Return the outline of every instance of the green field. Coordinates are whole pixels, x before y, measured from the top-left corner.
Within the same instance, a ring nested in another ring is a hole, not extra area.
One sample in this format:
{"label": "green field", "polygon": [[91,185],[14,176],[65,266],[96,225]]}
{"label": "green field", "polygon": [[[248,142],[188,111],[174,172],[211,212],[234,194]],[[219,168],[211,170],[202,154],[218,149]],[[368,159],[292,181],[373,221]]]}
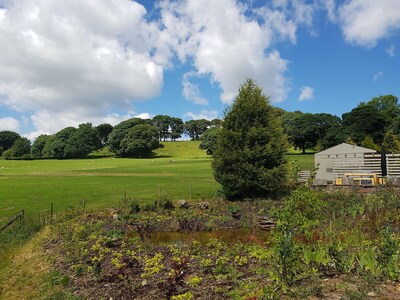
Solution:
{"label": "green field", "polygon": [[[34,212],[47,211],[53,202],[56,211],[64,210],[72,205],[76,205],[84,198],[89,208],[102,208],[118,206],[125,192],[128,197],[144,201],[154,199],[160,194],[166,194],[172,199],[189,199],[191,190],[193,198],[209,198],[215,196],[218,187],[212,175],[211,160],[204,152],[198,149],[199,142],[166,142],[164,147],[156,151],[157,157],[149,159],[107,158],[98,158],[78,160],[49,160],[15,161],[0,160],[0,221],[10,217],[23,208],[28,212]],[[301,169],[311,169],[313,164],[313,155],[290,155],[289,160],[296,160]]]}
{"label": "green field", "polygon": [[287,156],[289,161],[295,161],[300,170],[312,170],[314,167],[314,154],[291,154]]}

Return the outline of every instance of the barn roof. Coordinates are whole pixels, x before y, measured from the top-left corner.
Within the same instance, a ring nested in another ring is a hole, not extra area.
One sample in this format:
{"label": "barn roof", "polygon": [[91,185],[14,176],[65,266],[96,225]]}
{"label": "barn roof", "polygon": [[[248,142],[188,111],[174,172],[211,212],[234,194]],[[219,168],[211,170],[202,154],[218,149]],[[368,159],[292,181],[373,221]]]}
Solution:
{"label": "barn roof", "polygon": [[345,143],[343,143],[327,149],[315,154],[316,156],[320,155],[339,154],[350,154],[369,153],[376,153],[377,151],[375,150],[362,147]]}

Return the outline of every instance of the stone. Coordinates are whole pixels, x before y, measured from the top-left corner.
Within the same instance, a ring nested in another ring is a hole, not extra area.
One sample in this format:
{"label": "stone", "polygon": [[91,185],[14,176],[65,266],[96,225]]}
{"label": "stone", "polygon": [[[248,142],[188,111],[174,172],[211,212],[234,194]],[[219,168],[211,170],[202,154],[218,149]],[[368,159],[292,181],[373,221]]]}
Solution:
{"label": "stone", "polygon": [[185,208],[185,209],[189,208],[189,205],[187,201],[185,200],[178,200],[177,203],[178,207],[181,208]]}
{"label": "stone", "polygon": [[198,206],[200,207],[198,208],[205,210],[209,208],[209,202],[205,201],[203,202],[199,202]]}

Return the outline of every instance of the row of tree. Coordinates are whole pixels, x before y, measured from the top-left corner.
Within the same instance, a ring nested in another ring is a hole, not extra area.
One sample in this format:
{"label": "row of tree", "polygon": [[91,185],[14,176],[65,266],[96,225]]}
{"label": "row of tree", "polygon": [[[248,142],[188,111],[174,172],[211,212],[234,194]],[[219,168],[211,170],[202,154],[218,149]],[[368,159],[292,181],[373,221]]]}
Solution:
{"label": "row of tree", "polygon": [[[293,145],[304,152],[308,148],[317,148],[317,150],[322,150],[344,142],[355,144],[374,149],[380,149],[381,144],[393,148],[400,134],[400,105],[398,102],[398,98],[392,95],[386,95],[373,98],[367,102],[362,102],[356,107],[349,112],[343,114],[342,118],[326,113],[313,114],[309,113],[303,113],[299,111],[291,112],[277,111],[282,117],[286,134]],[[396,148],[391,151],[400,151],[400,148]]]}
{"label": "row of tree", "polygon": [[[194,140],[203,140],[199,147],[206,150],[208,154],[212,155],[215,149],[215,144],[223,122],[219,119],[209,120],[192,120],[184,122],[179,118],[162,115],[158,115],[151,119],[145,119],[133,118],[122,122],[114,127],[109,124],[102,124],[95,127],[89,123],[81,124],[78,128],[70,127],[65,128],[53,135],[40,135],[31,146],[29,140],[12,131],[0,131],[0,154],[3,153],[3,158],[81,158],[96,150],[106,146],[119,157],[138,157],[147,156],[153,150],[159,147],[159,142],[169,140],[174,141],[185,134]],[[322,150],[343,142],[351,143],[378,150],[384,145],[386,149],[392,152],[400,152],[400,105],[397,97],[389,95],[374,98],[367,102],[362,102],[351,111],[343,114],[341,118],[328,113],[303,113],[299,111],[290,112],[271,106],[275,116],[281,119],[285,133],[293,146],[304,151],[311,148]]]}
{"label": "row of tree", "polygon": [[181,119],[164,115],[158,115],[151,119],[147,119],[133,118],[122,122],[114,127],[109,124],[101,124],[95,127],[90,123],[86,123],[80,124],[78,128],[71,127],[67,127],[52,135],[41,135],[35,139],[32,145],[29,140],[12,131],[0,131],[0,155],[6,159],[35,158],[55,158],[59,159],[74,158],[84,158],[90,153],[106,146],[118,156],[125,157],[141,157],[151,155],[151,151],[159,147],[159,142],[169,139],[173,141],[185,134],[196,140],[210,127],[221,127],[222,120],[216,119],[210,121],[202,119],[183,122]]}

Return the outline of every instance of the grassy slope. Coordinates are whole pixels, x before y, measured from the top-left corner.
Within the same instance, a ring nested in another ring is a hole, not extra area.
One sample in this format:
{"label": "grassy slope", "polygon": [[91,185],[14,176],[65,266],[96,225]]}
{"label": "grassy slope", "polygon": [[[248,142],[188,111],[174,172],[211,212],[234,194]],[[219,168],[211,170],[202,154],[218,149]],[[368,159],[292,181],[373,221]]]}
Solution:
{"label": "grassy slope", "polygon": [[105,207],[116,206],[122,197],[125,189],[128,197],[144,200],[154,199],[160,192],[168,194],[173,198],[189,198],[189,182],[192,187],[192,194],[193,198],[211,197],[215,195],[215,183],[210,165],[212,160],[206,156],[205,152],[198,149],[198,142],[167,142],[165,147],[157,150],[157,155],[165,157],[150,159],[117,159],[111,158],[76,160],[0,161],[0,220],[11,216],[24,207],[28,213],[49,210],[50,203],[55,203],[55,210],[63,210],[72,205],[76,205],[80,199],[86,199],[89,207]]}
{"label": "grassy slope", "polygon": [[49,227],[37,234],[25,244],[19,245],[14,245],[14,247],[5,248],[1,248],[0,259],[1,259],[0,268],[0,300],[17,299],[44,299],[51,294],[55,293],[59,288],[51,284],[49,278],[51,267],[48,257],[45,256],[42,246],[44,241],[49,235]]}
{"label": "grassy slope", "polygon": [[[144,201],[154,199],[160,192],[169,195],[172,199],[189,198],[189,184],[192,186],[192,198],[209,198],[215,195],[216,189],[215,182],[212,175],[211,160],[203,151],[198,149],[199,142],[165,142],[163,148],[156,150],[156,158],[150,159],[121,159],[107,158],[76,160],[0,161],[0,223],[23,208],[28,212],[48,211],[51,202],[55,204],[55,210],[64,210],[70,206],[78,204],[80,199],[86,199],[89,208],[100,208],[117,206],[125,190],[128,197],[135,198]],[[298,154],[289,156],[289,160],[296,160],[301,169],[311,169],[313,164],[313,155],[305,155]]]}

